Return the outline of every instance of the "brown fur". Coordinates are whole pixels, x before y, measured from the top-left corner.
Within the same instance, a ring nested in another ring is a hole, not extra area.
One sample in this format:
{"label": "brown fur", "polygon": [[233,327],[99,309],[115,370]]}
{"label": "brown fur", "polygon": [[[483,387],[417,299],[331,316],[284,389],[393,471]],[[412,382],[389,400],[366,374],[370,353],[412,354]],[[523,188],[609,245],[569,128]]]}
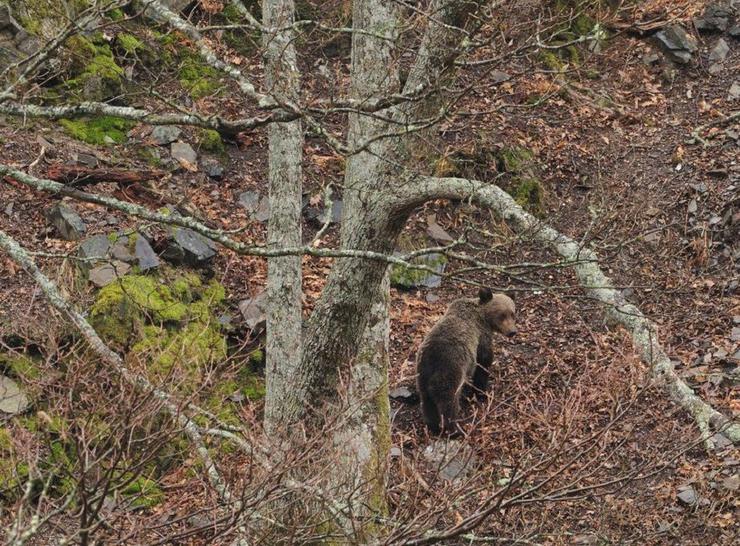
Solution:
{"label": "brown fur", "polygon": [[479,299],[463,298],[454,301],[449,305],[445,314],[434,326],[424,339],[417,356],[417,385],[425,423],[433,434],[456,431],[461,393],[464,385],[471,382],[478,393],[484,392],[488,377],[488,368],[493,361],[492,344],[493,331],[512,337],[516,332],[514,301],[504,294],[492,294],[490,289],[480,289]]}

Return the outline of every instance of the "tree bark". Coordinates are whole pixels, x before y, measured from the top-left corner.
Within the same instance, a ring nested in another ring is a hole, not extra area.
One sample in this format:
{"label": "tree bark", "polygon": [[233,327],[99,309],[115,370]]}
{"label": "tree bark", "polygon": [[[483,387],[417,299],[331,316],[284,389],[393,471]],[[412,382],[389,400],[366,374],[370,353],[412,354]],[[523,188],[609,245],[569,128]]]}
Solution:
{"label": "tree bark", "polygon": [[[283,415],[295,413],[296,408],[290,407],[295,401],[290,395],[293,379],[302,361],[301,328],[302,316],[301,255],[268,258],[267,313],[265,426],[268,433],[276,432],[284,422]],[[283,123],[272,123],[268,129],[269,155],[269,184],[270,216],[268,226],[268,248],[274,249],[301,246],[301,223],[303,128],[300,120]],[[269,92],[278,102],[295,99],[299,95],[300,82],[292,30],[288,27],[294,22],[294,0],[262,0],[263,23],[267,30],[264,36],[266,67],[266,82]]]}

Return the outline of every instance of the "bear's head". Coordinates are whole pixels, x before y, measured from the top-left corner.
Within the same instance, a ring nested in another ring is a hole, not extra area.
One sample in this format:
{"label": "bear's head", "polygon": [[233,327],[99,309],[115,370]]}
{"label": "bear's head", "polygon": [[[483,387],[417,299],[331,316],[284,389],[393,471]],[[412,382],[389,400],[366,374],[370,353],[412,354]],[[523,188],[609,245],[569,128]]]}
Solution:
{"label": "bear's head", "polygon": [[501,293],[493,294],[489,288],[481,288],[479,291],[479,302],[485,322],[490,326],[492,330],[497,331],[503,335],[508,337],[512,337],[517,333],[517,329],[515,319],[515,306],[513,300],[506,295]]}

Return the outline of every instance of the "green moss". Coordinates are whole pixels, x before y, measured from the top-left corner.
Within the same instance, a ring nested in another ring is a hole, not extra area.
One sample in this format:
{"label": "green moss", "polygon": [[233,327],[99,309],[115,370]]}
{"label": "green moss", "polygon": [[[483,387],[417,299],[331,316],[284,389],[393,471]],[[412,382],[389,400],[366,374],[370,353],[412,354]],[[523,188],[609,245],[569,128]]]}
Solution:
{"label": "green moss", "polygon": [[62,118],[59,122],[72,137],[87,143],[97,145],[102,145],[110,142],[121,143],[126,140],[128,130],[135,124],[130,121],[110,116],[101,116],[92,119],[84,118],[72,120]]}
{"label": "green moss", "polygon": [[179,82],[187,91],[193,99],[198,99],[216,93],[219,87],[218,78],[219,74],[216,70],[200,61],[197,57],[189,55],[184,58],[180,67],[178,75]]}
{"label": "green moss", "polygon": [[[404,288],[412,288],[418,285],[432,274],[428,271],[394,264],[391,269],[390,276],[391,285]],[[446,264],[447,258],[442,254],[433,256],[429,255],[412,260],[414,264],[423,265],[433,269],[439,265]]]}
{"label": "green moss", "polygon": [[63,85],[65,91],[77,98],[102,100],[120,93],[124,71],[116,62],[110,47],[102,37],[102,33],[89,38],[78,34],[68,39],[65,44],[66,50],[70,55],[72,62],[69,72],[71,76]]}
{"label": "green moss", "polygon": [[42,375],[42,371],[36,362],[32,359],[22,354],[0,353],[0,368],[4,369],[13,376],[22,380],[29,382],[39,379]]}
{"label": "green moss", "polygon": [[203,150],[215,153],[224,153],[225,149],[224,144],[218,131],[208,129],[200,131],[199,144],[200,148]]}
{"label": "green moss", "polygon": [[164,379],[172,374],[176,364],[183,375],[184,373],[182,388],[192,393],[200,384],[201,373],[206,367],[222,360],[226,357],[226,342],[217,325],[210,325],[195,321],[175,330],[151,325],[143,327],[141,340],[133,346],[132,353],[146,360],[148,369],[154,379]]}
{"label": "green moss", "polygon": [[519,205],[533,212],[538,213],[544,212],[544,190],[541,181],[534,177],[524,177],[517,179],[512,190],[511,195]]}
{"label": "green moss", "polygon": [[249,355],[249,360],[252,365],[261,365],[264,360],[264,351],[261,349],[256,349]]}
{"label": "green moss", "polygon": [[551,50],[541,50],[538,55],[539,60],[542,65],[549,70],[556,72],[560,72],[564,67],[564,63],[560,57],[555,53]]}
{"label": "green moss", "polygon": [[516,146],[514,147],[502,148],[498,153],[499,164],[500,170],[510,173],[519,173],[529,168],[534,158],[533,152],[525,147]]}
{"label": "green moss", "polygon": [[596,20],[589,16],[584,13],[579,13],[572,22],[570,27],[572,32],[579,37],[589,35],[593,30],[596,25]]}
{"label": "green moss", "polygon": [[107,17],[113,21],[119,21],[125,18],[125,15],[123,11],[119,8],[115,8],[106,12]]}
{"label": "green moss", "polygon": [[129,33],[119,33],[116,37],[116,44],[127,54],[134,55],[138,52],[146,49],[145,44],[135,36]]}
{"label": "green moss", "polygon": [[168,287],[159,283],[155,277],[140,275],[129,275],[101,289],[90,312],[90,323],[103,338],[120,346],[126,345],[136,330],[140,328],[146,318],[157,323],[182,321],[187,315],[187,305],[176,299]]}
{"label": "green moss", "polygon": [[0,427],[0,455],[4,455],[11,452],[13,450],[13,446],[12,437],[9,431],[5,427]]}
{"label": "green moss", "polygon": [[153,480],[143,476],[139,476],[120,491],[123,496],[131,499],[131,503],[134,507],[147,509],[159,505],[164,501],[165,495],[157,483]]}

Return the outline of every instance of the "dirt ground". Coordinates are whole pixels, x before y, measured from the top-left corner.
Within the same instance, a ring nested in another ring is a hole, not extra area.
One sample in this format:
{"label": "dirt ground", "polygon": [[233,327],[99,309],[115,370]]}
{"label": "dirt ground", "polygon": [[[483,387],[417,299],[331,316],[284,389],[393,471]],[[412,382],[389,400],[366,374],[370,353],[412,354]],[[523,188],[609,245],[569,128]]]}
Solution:
{"label": "dirt ground", "polygon": [[[725,36],[732,50],[716,70],[706,56],[720,34],[699,34],[699,49],[690,65],[675,66],[663,59],[648,65],[644,56],[659,51],[648,37],[635,32],[639,21],[676,18],[688,25],[704,3],[684,2],[669,14],[658,8],[655,12],[625,12],[598,53],[583,48],[582,59],[557,75],[543,67],[535,52],[525,52],[496,64],[462,71],[462,83],[474,86],[460,104],[463,115],[443,125],[436,153],[442,158],[463,151],[471,156],[517,145],[531,150],[543,192],[541,217],[559,230],[590,245],[601,256],[603,268],[628,299],[660,326],[660,340],[683,378],[707,401],[729,416],[739,417],[738,375],[740,339],[731,332],[740,325],[740,174],[738,124],[704,130],[705,144],[687,142],[694,129],[737,111],[740,101],[727,98],[731,85],[740,80],[740,42]],[[555,481],[574,492],[568,497],[514,506],[487,519],[478,534],[526,544],[734,544],[740,534],[738,495],[739,452],[728,444],[708,453],[702,448],[694,422],[649,380],[648,371],[635,355],[627,332],[604,323],[598,303],[585,297],[571,271],[556,267],[525,269],[513,276],[480,271],[444,280],[440,289],[392,290],[390,389],[414,385],[414,358],[422,338],[453,298],[476,293],[469,280],[510,291],[517,304],[519,333],[515,340],[499,340],[489,400],[466,407],[473,420],[466,440],[493,475],[536,460],[557,445],[568,451],[598,433],[595,450],[584,457],[585,466],[567,467]],[[224,229],[246,228],[236,238],[264,240],[265,225],[252,221],[238,202],[240,192],[266,188],[266,139],[256,132],[227,145],[226,175],[218,182],[200,173],[177,171],[157,185],[158,191]],[[471,234],[465,251],[492,264],[552,263],[559,260],[524,237],[513,236],[498,220],[463,203],[438,202],[419,210],[407,225],[408,233],[420,237],[430,214],[450,235]],[[22,168],[41,158],[31,170],[41,175],[47,165],[90,152],[111,165],[144,166],[125,145],[97,149],[68,137],[54,122],[6,119],[0,125],[0,160]],[[71,268],[60,255],[74,251],[76,244],[56,239],[42,212],[57,200],[8,180],[0,181],[0,227],[34,253],[46,272],[66,286]],[[409,475],[417,471],[420,505],[429,507],[440,500],[422,454],[429,441],[415,404],[394,399],[390,495],[391,510],[404,511],[396,485],[407,487]],[[0,255],[0,334],[48,339],[48,309],[33,281]],[[216,278],[226,286],[233,306],[263,289],[267,270],[262,260],[221,251],[215,265]],[[339,182],[341,162],[318,139],[306,141],[306,192],[315,196],[326,179]],[[76,203],[90,235],[136,224],[119,213]],[[308,308],[318,293],[331,261],[305,258],[305,283]],[[194,493],[186,480],[171,479],[164,511]],[[94,190],[150,206],[142,194],[126,194],[112,184],[98,184]],[[691,487],[697,502],[685,503],[679,495]],[[306,220],[303,237],[310,240],[317,227]],[[341,66],[347,59],[333,57],[328,62]],[[456,515],[449,512],[442,520],[454,523]],[[326,242],[337,240],[334,226]],[[448,272],[463,264],[451,262]]]}

